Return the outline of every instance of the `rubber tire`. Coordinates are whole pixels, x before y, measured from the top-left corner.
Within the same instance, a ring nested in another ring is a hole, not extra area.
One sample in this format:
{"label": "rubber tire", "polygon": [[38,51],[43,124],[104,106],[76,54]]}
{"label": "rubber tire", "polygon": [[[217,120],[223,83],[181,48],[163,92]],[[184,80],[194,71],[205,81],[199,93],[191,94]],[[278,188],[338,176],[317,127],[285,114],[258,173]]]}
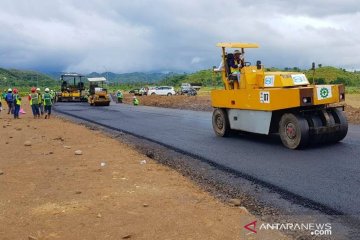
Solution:
{"label": "rubber tire", "polygon": [[[320,117],[321,116],[316,115],[312,115],[311,117],[310,115],[308,121],[312,121],[311,122],[312,127],[316,128],[323,127],[323,123]],[[325,137],[322,135],[312,135],[310,139],[310,144],[312,145],[316,145],[321,143],[324,142],[323,138]]]}
{"label": "rubber tire", "polygon": [[[212,123],[215,134],[220,137],[227,137],[230,135],[231,131],[228,117],[226,109],[223,109],[217,108],[213,110]],[[218,121],[222,121],[222,126],[220,129],[219,126],[217,123]]]}
{"label": "rubber tire", "polygon": [[168,93],[167,96],[172,96],[172,94],[170,93]]}
{"label": "rubber tire", "polygon": [[333,109],[332,113],[336,122],[338,122],[340,125],[340,130],[336,133],[336,137],[333,140],[333,142],[337,142],[342,140],[346,137],[348,130],[348,123],[346,118],[341,110],[337,109]]}
{"label": "rubber tire", "polygon": [[151,92],[151,95],[155,95],[157,94],[153,92],[152,94]]}
{"label": "rubber tire", "polygon": [[[282,115],[279,125],[279,132],[281,140],[284,146],[290,149],[298,149],[303,148],[307,146],[309,142],[309,125],[306,119],[298,115],[290,113],[287,113]],[[295,126],[296,134],[295,138],[291,139],[286,133],[286,126],[290,123],[291,123]]]}

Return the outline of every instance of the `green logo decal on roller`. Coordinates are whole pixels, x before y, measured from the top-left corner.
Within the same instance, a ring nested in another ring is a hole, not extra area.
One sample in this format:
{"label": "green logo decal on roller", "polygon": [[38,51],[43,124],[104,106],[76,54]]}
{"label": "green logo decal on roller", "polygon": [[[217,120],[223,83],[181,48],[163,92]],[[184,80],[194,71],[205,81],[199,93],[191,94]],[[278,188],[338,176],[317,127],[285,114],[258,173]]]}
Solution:
{"label": "green logo decal on roller", "polygon": [[326,88],[321,88],[320,90],[320,94],[322,98],[327,98],[329,95],[329,90]]}

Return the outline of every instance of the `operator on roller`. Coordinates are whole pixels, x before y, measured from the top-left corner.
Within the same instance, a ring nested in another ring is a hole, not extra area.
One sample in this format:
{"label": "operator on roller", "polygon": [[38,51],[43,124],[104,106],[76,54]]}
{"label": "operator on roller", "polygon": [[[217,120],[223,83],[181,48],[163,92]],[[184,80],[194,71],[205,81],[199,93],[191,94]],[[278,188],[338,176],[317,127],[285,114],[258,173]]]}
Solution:
{"label": "operator on roller", "polygon": [[230,60],[228,64],[229,64],[231,74],[238,77],[237,78],[240,85],[240,71],[241,69],[244,65],[244,59],[243,55],[239,50],[235,50],[233,56],[235,57],[231,60]]}

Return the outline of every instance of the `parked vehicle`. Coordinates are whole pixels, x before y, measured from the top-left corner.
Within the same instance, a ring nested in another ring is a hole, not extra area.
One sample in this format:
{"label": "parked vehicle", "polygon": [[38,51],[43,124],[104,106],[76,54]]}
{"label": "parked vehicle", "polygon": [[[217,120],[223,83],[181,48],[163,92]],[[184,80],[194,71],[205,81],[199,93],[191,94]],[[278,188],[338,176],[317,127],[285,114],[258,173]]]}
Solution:
{"label": "parked vehicle", "polygon": [[130,94],[134,94],[137,95],[138,94],[140,89],[133,89],[129,91]]}
{"label": "parked vehicle", "polygon": [[196,96],[197,95],[197,91],[196,90],[191,88],[191,89],[188,90],[184,93],[181,94],[185,94],[189,96]]}
{"label": "parked vehicle", "polygon": [[140,96],[147,95],[147,92],[145,88],[135,88],[137,89],[133,89],[128,92],[131,94],[132,94]]}
{"label": "parked vehicle", "polygon": [[137,95],[144,96],[142,95],[147,95],[147,89],[145,88],[140,88],[139,90],[139,94]]}
{"label": "parked vehicle", "polygon": [[165,95],[169,96],[177,94],[176,93],[174,89],[174,87],[168,86],[159,86],[161,87],[157,87],[154,89],[150,88],[148,91],[147,95]]}
{"label": "parked vehicle", "polygon": [[185,92],[190,89],[195,89],[193,90],[199,91],[201,87],[201,84],[191,83],[182,83],[181,85],[181,89],[182,93],[184,90]]}

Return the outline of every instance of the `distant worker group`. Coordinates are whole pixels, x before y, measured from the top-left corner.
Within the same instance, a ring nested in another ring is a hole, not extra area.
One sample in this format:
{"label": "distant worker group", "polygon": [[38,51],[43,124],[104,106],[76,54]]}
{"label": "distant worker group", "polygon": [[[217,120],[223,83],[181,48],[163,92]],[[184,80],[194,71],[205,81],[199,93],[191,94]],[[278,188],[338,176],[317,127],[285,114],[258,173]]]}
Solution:
{"label": "distant worker group", "polygon": [[[51,115],[52,111],[52,107],[55,102],[56,97],[56,93],[48,88],[45,88],[44,93],[42,93],[40,88],[32,87],[27,97],[31,108],[34,119],[38,119],[45,115],[45,119],[49,119]],[[23,110],[21,107],[23,98],[27,94],[20,94],[18,89],[14,88],[9,88],[8,90],[4,90],[0,97],[0,112],[4,109],[2,103],[3,99],[7,105],[7,113],[13,115],[14,119],[18,119]],[[120,89],[113,93],[116,98],[116,103],[123,103],[123,94]],[[139,99],[135,96],[132,97],[132,104],[137,107],[140,103]]]}
{"label": "distant worker group", "polygon": [[[39,118],[45,114],[45,119],[49,119],[51,115],[52,106],[55,100],[55,92],[50,90],[49,88],[45,88],[45,92],[42,94],[40,88],[31,87],[28,98],[34,118]],[[5,89],[0,98],[0,110],[4,110],[1,103],[1,100],[5,100],[8,108],[8,114],[13,114],[14,119],[19,119],[20,111],[21,113],[22,98],[20,94],[18,89],[14,88],[14,89],[9,88],[7,91]]]}

